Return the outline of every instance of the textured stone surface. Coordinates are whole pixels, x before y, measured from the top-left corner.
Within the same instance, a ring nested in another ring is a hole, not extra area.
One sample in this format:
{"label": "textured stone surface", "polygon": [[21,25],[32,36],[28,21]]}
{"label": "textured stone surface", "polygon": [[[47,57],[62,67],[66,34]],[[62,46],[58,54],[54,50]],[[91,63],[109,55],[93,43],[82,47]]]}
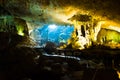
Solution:
{"label": "textured stone surface", "polygon": [[[66,14],[75,10],[82,10],[87,11],[84,13],[88,13],[87,12],[94,15],[101,15],[99,16],[107,18],[111,20],[118,21],[120,20],[120,15],[119,17],[120,10],[119,5],[120,1],[106,0],[74,0],[76,1],[72,0],[1,0],[0,3],[1,5],[5,7],[5,9],[10,10],[8,11],[14,15],[24,17],[29,17],[33,18],[33,22],[35,20],[37,20],[45,22],[49,21],[49,18],[55,18],[52,21],[54,22],[56,18],[54,14],[55,13],[59,15],[57,16],[62,15],[66,15]],[[71,10],[70,8],[71,6]],[[82,14],[82,11],[81,12]]]}

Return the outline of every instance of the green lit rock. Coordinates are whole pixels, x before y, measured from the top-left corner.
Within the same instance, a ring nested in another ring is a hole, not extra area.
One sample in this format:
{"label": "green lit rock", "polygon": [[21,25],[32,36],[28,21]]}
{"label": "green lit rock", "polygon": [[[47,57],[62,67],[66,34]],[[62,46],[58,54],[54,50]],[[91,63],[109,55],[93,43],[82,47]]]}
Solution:
{"label": "green lit rock", "polygon": [[28,28],[25,20],[18,18],[14,18],[14,22],[17,30],[17,34],[23,36],[27,36],[28,34]]}
{"label": "green lit rock", "polygon": [[20,18],[15,18],[11,16],[1,16],[0,19],[0,32],[7,32],[20,35],[23,36],[27,36],[28,34],[28,30],[27,26],[26,21]]}
{"label": "green lit rock", "polygon": [[120,33],[118,32],[113,30],[107,29],[102,28],[98,34],[97,38],[98,42],[103,43],[101,44],[110,43],[120,43]]}

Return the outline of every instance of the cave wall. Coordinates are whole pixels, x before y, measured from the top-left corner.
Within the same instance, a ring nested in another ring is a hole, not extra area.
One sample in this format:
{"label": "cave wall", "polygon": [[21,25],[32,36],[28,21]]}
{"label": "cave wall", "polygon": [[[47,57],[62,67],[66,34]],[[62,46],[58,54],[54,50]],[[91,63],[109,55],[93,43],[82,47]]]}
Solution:
{"label": "cave wall", "polygon": [[97,41],[102,44],[113,43],[113,44],[116,43],[114,44],[120,43],[120,33],[116,31],[108,29],[102,28],[101,29],[98,34],[97,37]]}
{"label": "cave wall", "polygon": [[23,36],[23,35],[27,36],[28,34],[28,29],[26,21],[20,17],[18,17],[12,14],[9,10],[4,7],[5,6],[0,5],[0,32],[6,32],[14,34],[17,34]]}

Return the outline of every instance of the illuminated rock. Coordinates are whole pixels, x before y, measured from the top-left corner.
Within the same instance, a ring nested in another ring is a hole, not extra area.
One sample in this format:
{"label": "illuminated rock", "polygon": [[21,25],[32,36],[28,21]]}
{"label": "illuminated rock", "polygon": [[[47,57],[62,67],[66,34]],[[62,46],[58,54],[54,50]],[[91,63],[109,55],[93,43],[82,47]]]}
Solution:
{"label": "illuminated rock", "polygon": [[120,41],[120,33],[116,31],[108,29],[104,29],[102,28],[98,34],[97,38],[98,37],[97,39],[99,40],[97,41],[103,44],[112,43],[119,43]]}
{"label": "illuminated rock", "polygon": [[15,18],[11,16],[4,16],[0,17],[0,24],[1,28],[0,26],[0,32],[9,32],[14,34],[18,34],[22,36],[28,36],[28,30],[25,20],[19,18]]}

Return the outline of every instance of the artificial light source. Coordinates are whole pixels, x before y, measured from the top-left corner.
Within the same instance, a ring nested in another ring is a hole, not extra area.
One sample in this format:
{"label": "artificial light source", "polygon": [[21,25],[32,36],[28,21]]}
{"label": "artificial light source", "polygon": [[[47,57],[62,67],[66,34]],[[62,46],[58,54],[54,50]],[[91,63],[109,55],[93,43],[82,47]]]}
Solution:
{"label": "artificial light source", "polygon": [[24,36],[24,28],[22,26],[18,25],[17,24],[17,28],[16,26],[18,33],[17,31],[18,35]]}
{"label": "artificial light source", "polygon": [[18,32],[18,35],[24,36],[24,34],[20,29]]}
{"label": "artificial light source", "polygon": [[117,73],[120,80],[120,72],[118,70]]}

